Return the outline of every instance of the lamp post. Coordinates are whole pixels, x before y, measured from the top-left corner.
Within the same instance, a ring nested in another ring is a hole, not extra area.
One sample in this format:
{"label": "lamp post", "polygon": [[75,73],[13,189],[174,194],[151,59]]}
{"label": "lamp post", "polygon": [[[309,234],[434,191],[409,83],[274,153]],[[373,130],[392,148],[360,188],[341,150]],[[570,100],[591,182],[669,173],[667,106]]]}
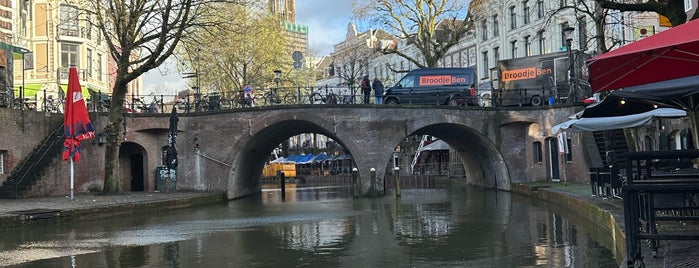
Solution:
{"label": "lamp post", "polygon": [[277,69],[276,69],[272,72],[274,72],[274,80],[276,84],[276,87],[279,88],[279,84],[281,80],[281,70]]}
{"label": "lamp post", "polygon": [[576,28],[569,26],[563,29],[563,33],[565,38],[566,44],[567,49],[569,53],[568,57],[569,63],[568,73],[567,80],[569,88],[568,98],[571,102],[575,101],[576,93],[576,89],[575,85],[576,81],[575,76],[575,69],[574,60],[572,52],[572,47],[573,33]]}

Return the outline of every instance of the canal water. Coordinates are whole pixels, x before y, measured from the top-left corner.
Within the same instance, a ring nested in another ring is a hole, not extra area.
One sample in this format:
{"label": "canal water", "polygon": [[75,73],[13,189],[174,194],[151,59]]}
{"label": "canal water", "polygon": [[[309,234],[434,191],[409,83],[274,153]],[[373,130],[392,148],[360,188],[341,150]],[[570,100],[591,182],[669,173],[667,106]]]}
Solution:
{"label": "canal water", "polygon": [[505,192],[470,188],[405,190],[399,200],[393,196],[353,199],[348,187],[315,187],[299,188],[289,185],[283,202],[279,189],[266,189],[255,197],[231,201],[225,204],[185,210],[149,213],[89,222],[15,228],[0,231],[0,266],[21,267],[619,267],[609,246],[596,241],[599,228],[569,211],[541,202]]}

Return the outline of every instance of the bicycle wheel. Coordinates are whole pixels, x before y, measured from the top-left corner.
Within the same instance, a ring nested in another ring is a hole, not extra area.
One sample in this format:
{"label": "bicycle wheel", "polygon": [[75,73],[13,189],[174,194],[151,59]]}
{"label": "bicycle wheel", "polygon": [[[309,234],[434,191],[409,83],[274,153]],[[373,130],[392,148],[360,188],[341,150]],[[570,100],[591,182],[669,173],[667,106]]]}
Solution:
{"label": "bicycle wheel", "polygon": [[319,93],[313,93],[310,97],[309,95],[309,100],[311,104],[320,104],[325,103],[323,96]]}
{"label": "bicycle wheel", "polygon": [[201,99],[198,103],[196,107],[197,111],[206,111],[210,109],[209,104],[207,100],[205,99]]}
{"label": "bicycle wheel", "polygon": [[281,101],[278,96],[270,92],[271,93],[266,93],[264,96],[264,105],[266,106],[270,106],[275,104],[279,104]]}
{"label": "bicycle wheel", "polygon": [[329,93],[325,102],[327,104],[337,104],[339,99],[338,96],[332,93]]}
{"label": "bicycle wheel", "polygon": [[219,108],[223,110],[233,109],[233,101],[228,99],[223,99],[223,98],[219,100],[220,105]]}
{"label": "bicycle wheel", "polygon": [[293,105],[291,104],[296,104],[297,100],[296,95],[295,93],[287,93],[284,97],[284,104],[288,104]]}

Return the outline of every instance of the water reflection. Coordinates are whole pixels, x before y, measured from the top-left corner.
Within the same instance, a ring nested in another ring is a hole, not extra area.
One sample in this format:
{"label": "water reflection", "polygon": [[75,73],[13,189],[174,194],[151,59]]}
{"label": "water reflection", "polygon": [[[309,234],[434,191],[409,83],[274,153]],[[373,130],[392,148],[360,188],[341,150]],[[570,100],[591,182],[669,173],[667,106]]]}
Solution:
{"label": "water reflection", "polygon": [[292,188],[287,188],[286,198],[282,201],[279,189],[265,189],[259,196],[232,201],[224,205],[180,211],[55,226],[18,228],[10,231],[0,231],[0,265],[16,265],[24,267],[49,267],[75,265],[75,267],[113,266],[130,267],[363,267],[429,267],[442,266],[465,267],[587,267],[593,264],[598,267],[618,267],[611,252],[589,237],[588,230],[594,228],[575,216],[529,199],[507,193],[473,189],[458,190],[432,189],[403,191],[403,198],[352,199],[348,187]]}

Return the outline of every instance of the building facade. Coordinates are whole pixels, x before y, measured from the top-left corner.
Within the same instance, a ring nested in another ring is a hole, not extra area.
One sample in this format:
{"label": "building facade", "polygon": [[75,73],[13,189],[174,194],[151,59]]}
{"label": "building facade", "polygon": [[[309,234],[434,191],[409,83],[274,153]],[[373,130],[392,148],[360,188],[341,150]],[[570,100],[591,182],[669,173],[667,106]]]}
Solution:
{"label": "building facade", "polygon": [[[89,23],[90,19],[85,13],[80,11],[82,7],[59,0],[12,1],[2,0],[2,4],[12,2],[11,12],[12,16],[10,42],[15,47],[12,74],[9,85],[14,89],[14,97],[22,96],[35,101],[40,109],[49,98],[56,99],[62,98],[67,87],[69,66],[77,66],[84,97],[88,99],[100,93],[110,96],[115,75],[116,64],[112,59],[102,33],[97,27]],[[142,85],[140,77],[129,85],[129,94],[140,94]],[[3,30],[1,35],[8,36]]]}

